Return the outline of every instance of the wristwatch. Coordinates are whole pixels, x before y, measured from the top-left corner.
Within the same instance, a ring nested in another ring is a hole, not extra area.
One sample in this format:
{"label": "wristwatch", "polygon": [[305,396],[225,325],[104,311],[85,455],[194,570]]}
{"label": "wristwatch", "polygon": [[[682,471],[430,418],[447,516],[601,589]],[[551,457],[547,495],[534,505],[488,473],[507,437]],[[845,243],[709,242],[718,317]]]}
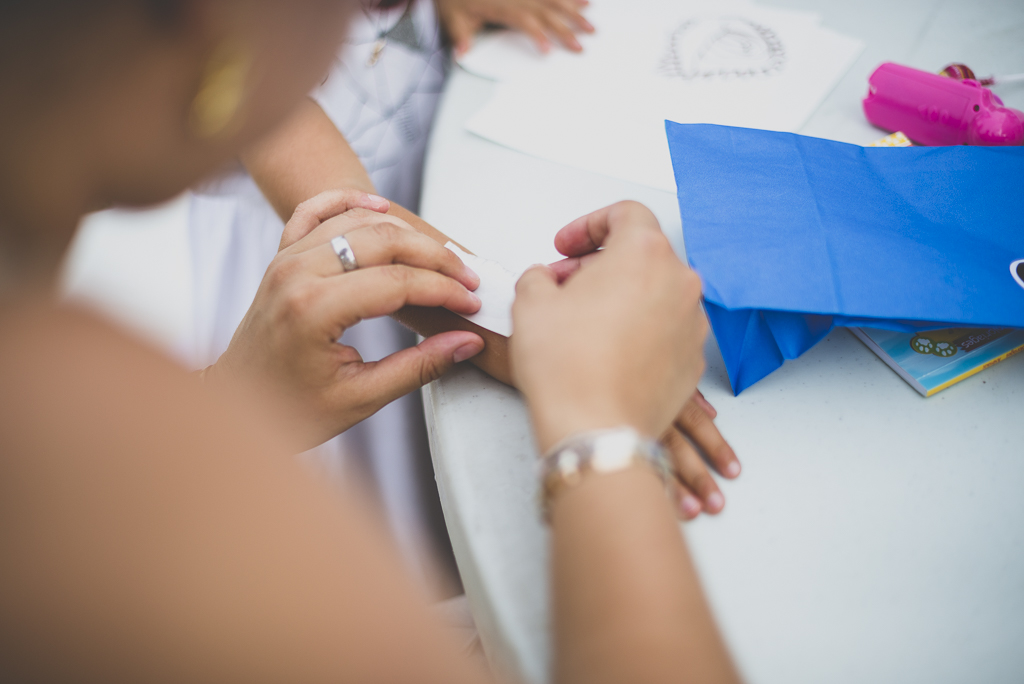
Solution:
{"label": "wristwatch", "polygon": [[540,508],[545,522],[550,523],[550,507],[555,498],[564,491],[577,485],[590,473],[613,473],[637,466],[652,467],[665,484],[669,482],[671,468],[666,450],[655,440],[644,437],[630,426],[619,428],[578,433],[563,440],[554,446],[541,460]]}

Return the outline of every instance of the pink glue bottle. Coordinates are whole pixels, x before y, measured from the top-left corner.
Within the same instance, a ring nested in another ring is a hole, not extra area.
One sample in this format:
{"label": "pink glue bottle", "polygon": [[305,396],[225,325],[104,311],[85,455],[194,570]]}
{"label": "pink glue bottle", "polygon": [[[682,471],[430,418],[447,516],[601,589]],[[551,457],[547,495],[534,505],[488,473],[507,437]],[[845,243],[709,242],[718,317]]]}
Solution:
{"label": "pink glue bottle", "polygon": [[863,103],[865,115],[872,124],[889,131],[901,131],[914,142],[925,146],[972,145],[1024,145],[1024,112],[1005,107],[999,97],[973,79],[959,80],[891,63],[884,63],[869,77],[869,92]]}

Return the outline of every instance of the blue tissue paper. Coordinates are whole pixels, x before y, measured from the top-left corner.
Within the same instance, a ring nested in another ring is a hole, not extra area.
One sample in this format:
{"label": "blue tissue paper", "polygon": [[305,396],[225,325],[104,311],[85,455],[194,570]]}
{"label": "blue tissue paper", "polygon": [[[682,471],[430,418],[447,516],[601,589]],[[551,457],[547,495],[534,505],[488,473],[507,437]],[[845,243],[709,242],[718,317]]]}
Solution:
{"label": "blue tissue paper", "polygon": [[864,147],[792,134],[712,125],[666,123],[688,260],[703,279],[706,310],[736,394],[822,340],[836,326],[861,326],[906,331],[951,327],[1024,327],[1024,147]]}

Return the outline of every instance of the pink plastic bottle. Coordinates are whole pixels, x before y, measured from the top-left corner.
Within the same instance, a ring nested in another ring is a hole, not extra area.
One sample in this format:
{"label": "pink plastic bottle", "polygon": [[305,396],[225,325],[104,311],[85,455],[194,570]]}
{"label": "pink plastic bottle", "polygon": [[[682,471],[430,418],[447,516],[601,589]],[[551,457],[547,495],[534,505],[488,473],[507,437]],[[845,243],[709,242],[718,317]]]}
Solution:
{"label": "pink plastic bottle", "polygon": [[901,131],[915,143],[929,146],[968,145],[1024,145],[1024,112],[1006,107],[996,95],[973,79],[958,80],[891,63],[884,63],[869,77],[869,92],[863,103],[865,115],[872,124],[889,131]]}

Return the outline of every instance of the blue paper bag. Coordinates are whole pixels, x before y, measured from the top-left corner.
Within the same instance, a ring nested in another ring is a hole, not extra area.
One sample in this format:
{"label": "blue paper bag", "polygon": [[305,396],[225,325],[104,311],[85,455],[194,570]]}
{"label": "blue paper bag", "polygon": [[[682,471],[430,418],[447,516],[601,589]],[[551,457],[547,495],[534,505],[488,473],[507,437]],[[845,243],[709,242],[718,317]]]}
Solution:
{"label": "blue paper bag", "polygon": [[736,394],[822,340],[834,326],[863,326],[908,331],[946,327],[1024,327],[1024,147],[966,147],[869,148],[792,134],[710,125],[684,125],[666,122],[688,259],[703,280],[706,310]]}

